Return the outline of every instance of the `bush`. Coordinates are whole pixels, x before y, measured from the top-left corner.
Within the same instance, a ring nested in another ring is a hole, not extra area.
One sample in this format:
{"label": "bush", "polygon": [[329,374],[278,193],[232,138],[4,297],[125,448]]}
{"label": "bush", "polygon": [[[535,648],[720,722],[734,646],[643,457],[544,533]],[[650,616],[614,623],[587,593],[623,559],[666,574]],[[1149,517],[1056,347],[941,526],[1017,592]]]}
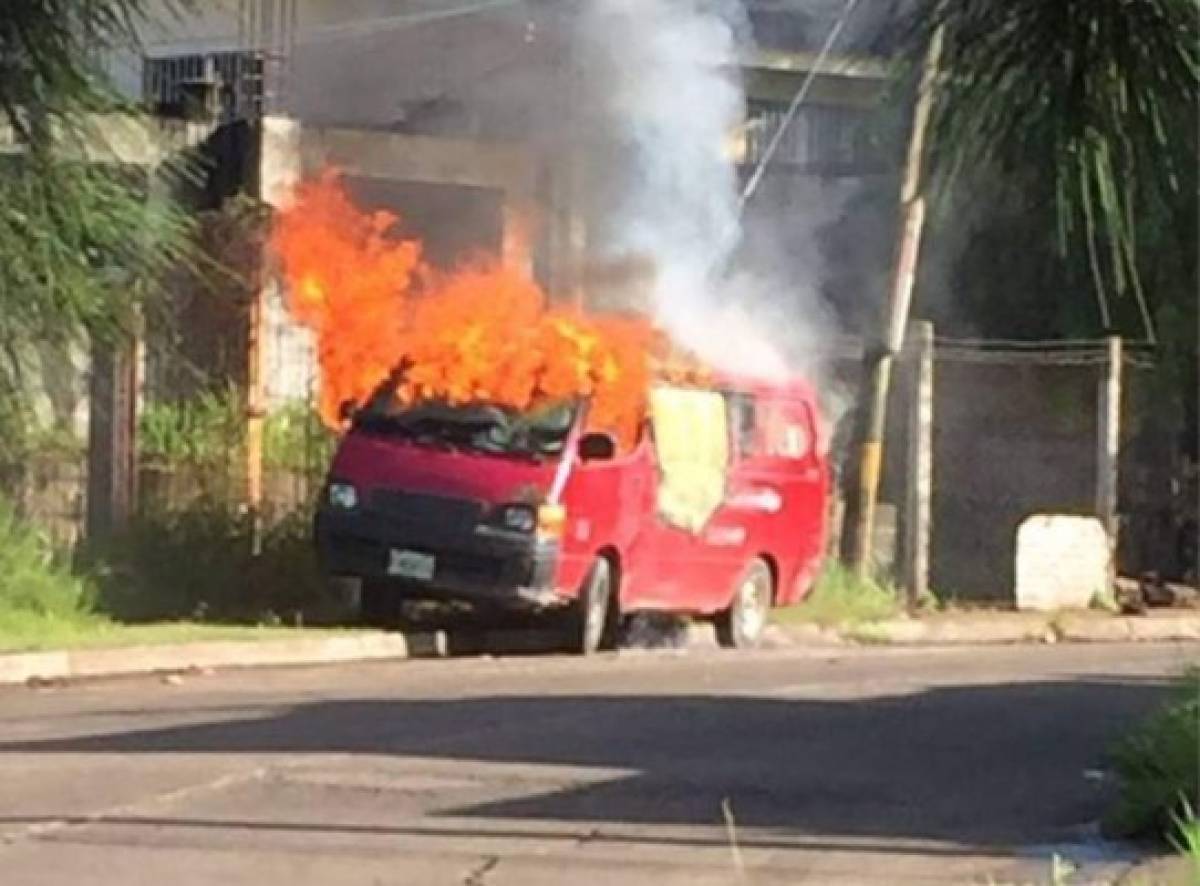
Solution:
{"label": "bush", "polygon": [[230,623],[258,624],[291,623],[317,624],[333,622],[339,614],[335,600],[327,592],[317,564],[307,517],[299,512],[266,528],[260,555],[251,552],[252,524],[249,516],[242,511],[212,500],[202,500],[184,510],[140,515],[127,530],[90,556],[102,578],[99,604],[102,611],[122,620],[135,621],[190,619]]}
{"label": "bush", "polygon": [[1173,699],[1114,747],[1110,757],[1119,782],[1118,798],[1106,821],[1107,827],[1114,835],[1128,837],[1150,836],[1165,839],[1176,838],[1186,831],[1186,822],[1194,822],[1189,802],[1200,796],[1200,668],[1188,672],[1182,679]]}

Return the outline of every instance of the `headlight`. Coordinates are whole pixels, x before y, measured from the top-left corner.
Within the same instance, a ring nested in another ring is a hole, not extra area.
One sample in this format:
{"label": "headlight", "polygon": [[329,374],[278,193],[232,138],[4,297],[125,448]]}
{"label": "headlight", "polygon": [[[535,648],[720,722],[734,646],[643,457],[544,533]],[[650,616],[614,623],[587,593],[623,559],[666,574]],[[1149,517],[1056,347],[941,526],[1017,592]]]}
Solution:
{"label": "headlight", "polygon": [[358,504],[358,496],[356,488],[352,484],[335,482],[329,485],[328,492],[328,502],[333,508],[343,510],[354,510]]}
{"label": "headlight", "polygon": [[506,506],[500,514],[500,523],[508,530],[521,533],[532,533],[537,525],[537,517],[534,510],[526,506]]}

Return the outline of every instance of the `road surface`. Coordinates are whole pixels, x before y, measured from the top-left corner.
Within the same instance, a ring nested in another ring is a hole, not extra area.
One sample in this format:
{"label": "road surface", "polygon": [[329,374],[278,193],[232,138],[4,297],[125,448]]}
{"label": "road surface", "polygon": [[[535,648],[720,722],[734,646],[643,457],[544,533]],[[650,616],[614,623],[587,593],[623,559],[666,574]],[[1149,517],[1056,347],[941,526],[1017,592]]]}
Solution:
{"label": "road surface", "polygon": [[[588,660],[554,657],[434,661],[223,673],[0,692],[0,882],[8,886],[31,884],[393,884],[479,886],[566,884],[1022,883],[1049,876],[1052,847],[1086,862],[1094,848],[1088,838],[1112,785],[1103,772],[1104,746],[1161,698],[1164,678],[1198,656],[1194,645],[1004,647],[950,650],[875,649],[624,654]],[[1092,871],[1117,871],[1111,859],[1096,858]]]}

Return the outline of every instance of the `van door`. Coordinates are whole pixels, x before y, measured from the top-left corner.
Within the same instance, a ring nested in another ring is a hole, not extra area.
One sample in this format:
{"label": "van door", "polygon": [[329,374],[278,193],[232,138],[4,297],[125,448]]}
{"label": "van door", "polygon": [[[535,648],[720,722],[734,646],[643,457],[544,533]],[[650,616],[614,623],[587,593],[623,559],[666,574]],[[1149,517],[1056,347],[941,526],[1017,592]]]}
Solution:
{"label": "van door", "polygon": [[655,513],[647,519],[631,558],[639,580],[632,593],[639,606],[677,611],[699,611],[713,584],[705,535],[726,497],[731,456],[727,407],[719,392],[682,388],[660,387],[652,390],[650,407],[654,449],[657,466]]}
{"label": "van door", "polygon": [[696,587],[701,610],[709,613],[727,609],[739,577],[754,558],[764,553],[773,553],[784,496],[782,485],[775,476],[773,465],[765,459],[761,396],[750,391],[728,391],[724,395],[729,413],[731,461],[725,498],[705,529],[697,536],[695,556],[704,581]]}

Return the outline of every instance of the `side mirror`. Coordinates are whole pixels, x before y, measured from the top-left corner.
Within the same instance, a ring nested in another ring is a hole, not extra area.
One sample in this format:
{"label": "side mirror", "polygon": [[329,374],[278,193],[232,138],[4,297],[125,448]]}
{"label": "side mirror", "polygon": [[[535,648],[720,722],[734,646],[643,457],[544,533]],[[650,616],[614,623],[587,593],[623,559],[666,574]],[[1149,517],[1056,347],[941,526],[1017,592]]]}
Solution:
{"label": "side mirror", "polygon": [[583,435],[578,444],[578,453],[581,460],[585,462],[590,461],[603,461],[612,459],[616,453],[616,441],[610,434],[601,432],[590,432]]}

